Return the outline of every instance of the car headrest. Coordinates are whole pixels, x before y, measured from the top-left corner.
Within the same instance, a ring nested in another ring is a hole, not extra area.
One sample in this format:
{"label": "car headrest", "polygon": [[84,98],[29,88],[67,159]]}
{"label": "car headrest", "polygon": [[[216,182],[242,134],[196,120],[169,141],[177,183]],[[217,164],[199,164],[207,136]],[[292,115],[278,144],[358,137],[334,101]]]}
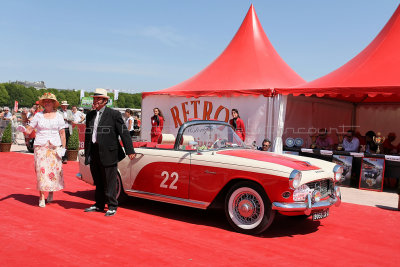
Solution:
{"label": "car headrest", "polygon": [[160,135],[158,140],[158,144],[175,144],[175,138],[173,134],[163,134],[161,135]]}
{"label": "car headrest", "polygon": [[190,141],[194,141],[194,137],[189,135],[183,135],[181,141],[181,145],[187,146],[187,144],[188,146]]}

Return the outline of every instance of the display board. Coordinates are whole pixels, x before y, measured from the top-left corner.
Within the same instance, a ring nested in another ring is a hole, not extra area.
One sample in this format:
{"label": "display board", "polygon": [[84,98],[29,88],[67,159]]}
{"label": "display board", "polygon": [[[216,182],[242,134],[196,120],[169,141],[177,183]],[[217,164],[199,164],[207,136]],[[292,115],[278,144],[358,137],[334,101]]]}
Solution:
{"label": "display board", "polygon": [[332,162],[333,162],[342,166],[344,170],[343,171],[342,178],[340,181],[340,183],[341,185],[350,186],[351,179],[352,167],[353,156],[341,155],[335,155],[335,153],[332,157]]}
{"label": "display board", "polygon": [[373,158],[363,157],[361,165],[361,171],[359,183],[359,188],[362,189],[373,190],[378,191],[382,191],[383,187],[383,178],[385,163],[385,159],[381,158]]}

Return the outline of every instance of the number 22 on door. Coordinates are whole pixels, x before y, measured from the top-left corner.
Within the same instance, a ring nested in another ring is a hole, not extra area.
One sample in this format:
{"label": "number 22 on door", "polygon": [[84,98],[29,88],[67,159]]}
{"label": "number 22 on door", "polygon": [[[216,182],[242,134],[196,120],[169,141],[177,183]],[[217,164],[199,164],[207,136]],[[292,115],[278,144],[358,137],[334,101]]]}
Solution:
{"label": "number 22 on door", "polygon": [[[164,177],[163,181],[160,183],[160,187],[163,188],[167,188],[175,190],[177,189],[177,186],[175,185],[177,182],[179,178],[179,177],[178,173],[174,172],[171,173],[171,176],[167,171],[163,171],[161,174],[162,177]],[[169,178],[170,177],[174,180],[169,184],[169,186],[168,187],[167,182]]]}

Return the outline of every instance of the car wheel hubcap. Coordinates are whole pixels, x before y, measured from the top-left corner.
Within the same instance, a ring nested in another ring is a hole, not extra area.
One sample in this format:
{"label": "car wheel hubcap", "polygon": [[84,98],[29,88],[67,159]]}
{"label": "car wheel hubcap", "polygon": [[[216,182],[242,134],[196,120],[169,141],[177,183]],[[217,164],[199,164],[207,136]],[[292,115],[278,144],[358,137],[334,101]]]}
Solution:
{"label": "car wheel hubcap", "polygon": [[238,195],[237,196],[234,202],[235,211],[237,219],[240,221],[245,224],[251,224],[255,222],[258,218],[260,214],[260,204],[257,198],[253,195],[247,192],[245,192]]}
{"label": "car wheel hubcap", "polygon": [[263,219],[264,215],[264,204],[263,200],[256,190],[248,187],[237,188],[230,196],[228,205],[229,213],[230,217],[235,224],[239,227],[243,229],[254,229],[260,224]]}
{"label": "car wheel hubcap", "polygon": [[238,204],[238,208],[239,212],[242,217],[251,217],[251,214],[252,216],[254,210],[254,206],[253,203],[248,200],[243,200]]}

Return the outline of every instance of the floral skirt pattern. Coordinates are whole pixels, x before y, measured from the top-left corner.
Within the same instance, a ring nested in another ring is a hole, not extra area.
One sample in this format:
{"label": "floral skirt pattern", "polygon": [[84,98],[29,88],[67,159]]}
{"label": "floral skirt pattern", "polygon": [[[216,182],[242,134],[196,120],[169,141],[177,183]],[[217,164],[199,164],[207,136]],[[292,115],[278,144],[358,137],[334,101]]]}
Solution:
{"label": "floral skirt pattern", "polygon": [[48,142],[43,146],[35,146],[34,150],[35,168],[36,173],[37,177],[37,189],[40,191],[56,191],[60,190],[64,188],[64,183],[62,165],[62,159],[57,155],[55,146]]}

